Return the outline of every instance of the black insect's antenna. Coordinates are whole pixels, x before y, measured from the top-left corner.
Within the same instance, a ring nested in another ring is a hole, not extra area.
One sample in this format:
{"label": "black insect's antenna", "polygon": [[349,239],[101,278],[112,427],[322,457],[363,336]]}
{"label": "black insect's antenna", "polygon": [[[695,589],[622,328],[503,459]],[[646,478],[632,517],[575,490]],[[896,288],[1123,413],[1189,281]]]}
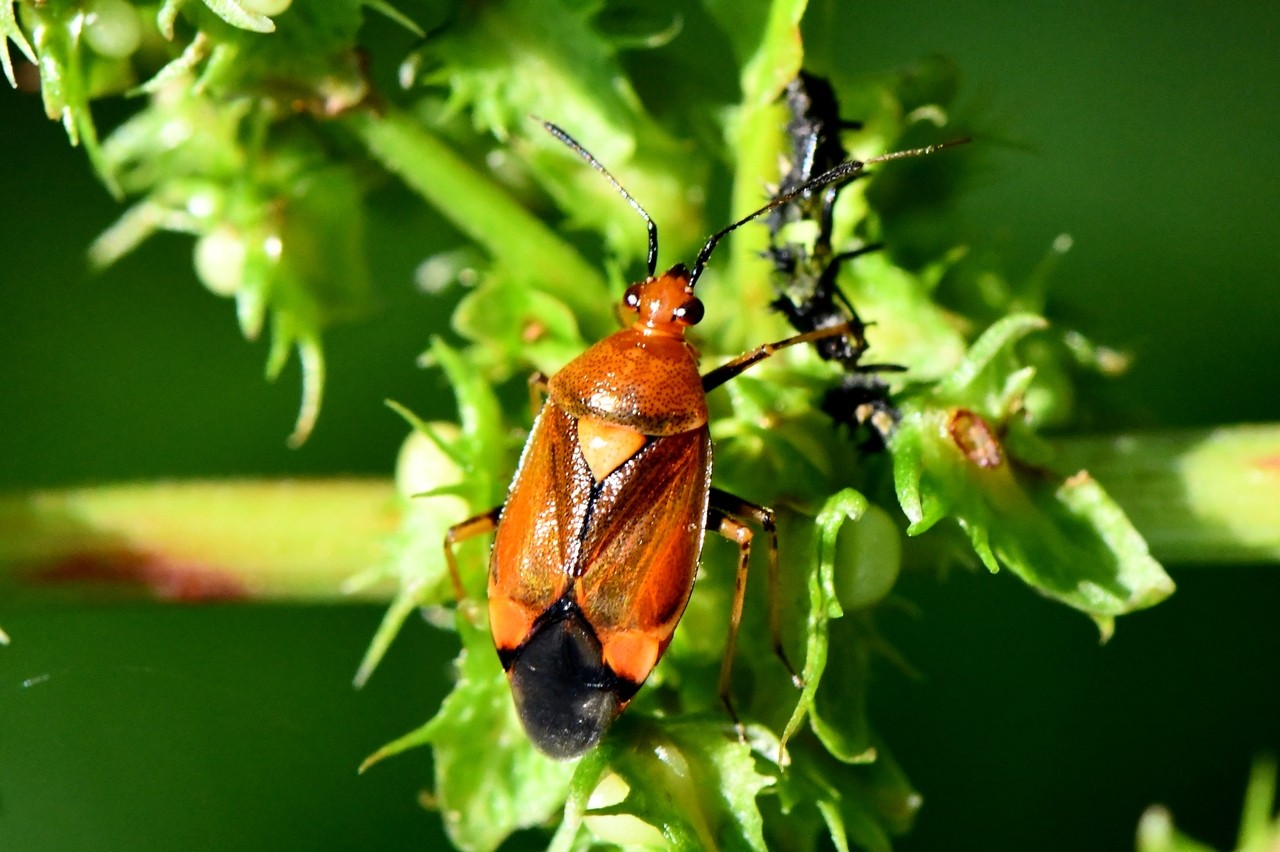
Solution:
{"label": "black insect's antenna", "polygon": [[648,276],[652,277],[656,270],[658,243],[656,224],[641,206],[621,185],[605,167],[587,150],[564,130],[553,123],[539,119],[535,115],[534,120],[538,121],[549,133],[576,153],[607,179],[614,188],[645,221],[648,233],[648,249],[647,264]]}
{"label": "black insect's antenna", "polygon": [[703,272],[712,253],[720,240],[732,231],[766,213],[801,196],[830,185],[850,180],[857,176],[866,166],[903,158],[929,155],[943,149],[967,143],[970,138],[962,138],[943,143],[885,154],[863,161],[849,160],[817,176],[793,190],[774,198],[767,204],[710,236],[696,257],[690,276],[690,287],[694,286]]}

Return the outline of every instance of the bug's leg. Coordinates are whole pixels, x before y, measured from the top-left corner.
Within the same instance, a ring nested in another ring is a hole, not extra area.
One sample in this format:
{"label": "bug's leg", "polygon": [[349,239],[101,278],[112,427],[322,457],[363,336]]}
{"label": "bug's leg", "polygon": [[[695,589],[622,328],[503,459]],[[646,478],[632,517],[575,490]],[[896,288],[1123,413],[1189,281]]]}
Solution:
{"label": "bug's leg", "polygon": [[[724,515],[747,520],[759,526],[767,537],[768,560],[769,614],[770,634],[773,650],[797,688],[803,687],[804,683],[787,656],[783,645],[781,626],[781,599],[779,593],[779,546],[774,512],[769,508],[751,503],[727,492],[712,488],[711,503]],[[748,548],[751,536],[748,529],[747,544]],[[746,569],[740,568],[744,575]]]}
{"label": "bug's leg", "polygon": [[532,418],[536,418],[549,392],[548,384],[549,380],[547,375],[539,370],[529,375],[528,382]]}
{"label": "bug's leg", "polygon": [[738,375],[757,363],[773,355],[782,349],[798,344],[846,334],[852,334],[860,338],[857,327],[850,321],[802,333],[776,342],[763,344],[706,373],[702,378],[704,391],[710,391]]}
{"label": "bug's leg", "polygon": [[745,730],[734,709],[730,695],[730,682],[732,663],[745,595],[752,532],[747,526],[713,505],[708,516],[707,528],[736,543],[739,548],[739,559],[732,602],[728,635],[718,681],[718,694],[737,731],[739,740],[745,743]]}
{"label": "bug's leg", "polygon": [[495,529],[502,512],[502,506],[498,506],[484,513],[474,516],[451,527],[446,534],[444,541],[444,553],[458,605],[461,607],[467,604],[468,598],[454,552],[454,548],[457,543],[489,532]]}

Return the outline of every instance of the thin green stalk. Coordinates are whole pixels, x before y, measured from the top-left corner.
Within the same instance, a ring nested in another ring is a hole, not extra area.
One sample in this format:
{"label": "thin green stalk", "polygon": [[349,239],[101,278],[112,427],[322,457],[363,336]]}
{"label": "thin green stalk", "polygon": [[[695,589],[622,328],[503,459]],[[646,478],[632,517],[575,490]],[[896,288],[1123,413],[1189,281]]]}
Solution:
{"label": "thin green stalk", "polygon": [[610,318],[608,288],[602,276],[550,227],[509,195],[501,186],[478,171],[440,139],[427,131],[419,120],[401,111],[390,109],[381,114],[354,113],[346,120],[376,160],[400,177],[468,237],[488,250],[501,265],[526,271],[527,280],[537,282],[538,288],[571,304],[588,330],[597,336],[612,330],[607,324],[595,329],[600,317]]}
{"label": "thin green stalk", "polygon": [[[392,579],[354,589],[348,580],[384,562],[384,547],[399,527],[402,512],[391,481],[330,479],[307,481],[250,481],[139,484],[25,493],[0,498],[0,591],[60,591],[97,596],[112,590],[182,601],[215,599],[314,602],[352,599],[389,600],[397,589]],[[1176,432],[1063,439],[1058,445],[1064,464],[1089,470],[1109,490],[1147,539],[1156,558],[1171,564],[1223,564],[1280,561],[1280,423]]]}
{"label": "thin green stalk", "polygon": [[1145,536],[1155,558],[1171,564],[1272,562],[1280,559],[1280,423],[1101,437],[1076,437],[1058,442],[1062,462],[1069,467],[1088,469],[1124,509],[1137,529]]}
{"label": "thin green stalk", "polygon": [[[750,55],[740,55],[742,98],[733,135],[735,175],[730,216],[737,217],[759,207],[769,194],[766,188],[777,181],[782,139],[779,129],[786,124],[785,110],[779,102],[785,87],[801,70],[804,55],[799,25],[807,5],[806,0],[788,0],[772,4],[762,25],[764,33]],[[758,315],[774,296],[768,265],[760,262],[760,255],[769,243],[764,228],[745,228],[736,232],[730,246],[733,302],[743,308],[743,315]],[[736,337],[721,335],[727,349],[742,349],[757,342],[739,333]],[[731,4],[721,7],[730,20],[738,13]]]}
{"label": "thin green stalk", "polygon": [[[96,595],[122,594],[180,601],[213,600],[332,601],[351,597],[343,587],[353,574],[384,561],[383,544],[399,528],[401,513],[393,484],[385,480],[330,479],[306,481],[229,480],[222,482],[147,483],[25,493],[0,497],[0,592],[15,587],[27,590]],[[396,592],[394,580],[359,589],[354,597],[386,601]]]}

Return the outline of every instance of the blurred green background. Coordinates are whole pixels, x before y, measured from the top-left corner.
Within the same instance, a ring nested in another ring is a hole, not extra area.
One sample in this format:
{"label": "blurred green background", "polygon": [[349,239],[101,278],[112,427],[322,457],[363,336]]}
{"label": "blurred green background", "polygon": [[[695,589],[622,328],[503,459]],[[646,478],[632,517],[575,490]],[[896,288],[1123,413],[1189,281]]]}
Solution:
{"label": "blurred green background", "polygon": [[[1111,390],[1116,429],[1280,420],[1280,156],[1280,4],[1236,4],[1229,12],[1195,2],[1118,4],[1077,0],[1063,4],[882,2],[816,4],[809,15],[814,44],[850,71],[880,71],[944,52],[964,70],[967,93],[1004,137],[987,141],[986,168],[960,210],[967,227],[1005,238],[1013,269],[1030,269],[1060,232],[1076,241],[1054,278],[1052,315],[1137,354],[1134,369]],[[0,621],[15,643],[0,652],[0,850],[425,849],[442,843],[436,817],[417,808],[416,792],[430,783],[428,754],[413,752],[356,777],[363,756],[428,717],[447,687],[451,640],[414,621],[364,692],[352,691],[349,680],[381,613],[376,607],[78,607],[0,599]],[[371,213],[369,237],[380,306],[370,321],[330,331],[325,409],[311,442],[296,452],[284,448],[299,396],[296,364],[273,386],[261,380],[266,345],[242,342],[230,308],[194,281],[189,238],[161,236],[100,277],[86,274],[84,247],[120,213],[34,96],[0,87],[0,191],[6,213],[0,233],[0,490],[144,479],[389,473],[405,427],[381,402],[390,396],[431,417],[450,413],[443,379],[413,365],[431,333],[444,327],[449,306],[414,290],[412,272],[422,258],[456,244],[456,234],[410,196],[384,191]],[[873,688],[873,715],[926,802],[906,849],[1128,848],[1142,808],[1162,801],[1186,830],[1222,848],[1232,842],[1250,758],[1280,748],[1280,573],[1273,567],[1171,567],[1180,590],[1166,605],[1120,621],[1115,639],[1102,649],[1088,620],[1033,596],[1009,576],[908,577],[901,590],[919,614],[886,616],[884,630],[925,676],[917,683],[886,667]],[[106,126],[124,111],[97,111]]]}

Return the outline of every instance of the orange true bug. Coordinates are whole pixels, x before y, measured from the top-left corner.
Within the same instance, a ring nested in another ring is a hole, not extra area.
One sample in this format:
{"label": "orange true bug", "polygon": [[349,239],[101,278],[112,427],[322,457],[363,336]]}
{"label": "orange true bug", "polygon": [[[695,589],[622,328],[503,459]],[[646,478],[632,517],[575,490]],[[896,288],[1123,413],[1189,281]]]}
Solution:
{"label": "orange true bug", "polygon": [[[777,544],[773,512],[713,488],[706,393],[784,347],[848,333],[848,324],[814,330],[756,348],[701,376],[685,330],[700,321],[704,309],[693,290],[718,242],[732,230],[803,194],[852,177],[870,163],[930,152],[938,146],[843,163],[710,236],[689,269],[680,264],[656,276],[657,231],[652,219],[590,153],[554,124],[543,122],[545,128],[602,174],[645,221],[648,229],[647,279],[628,288],[622,304],[636,322],[592,346],[549,379],[534,379],[546,392],[504,504],[452,527],[445,540],[445,555],[460,601],[465,595],[452,548],[458,541],[495,530],[488,579],[488,611],[495,647],[509,680],[519,717],[533,745],[551,757],[568,760],[592,748],[633,697],[664,652],[689,600],[706,530],[714,531],[739,544],[739,560],[727,643],[719,681],[720,696],[732,716],[728,693],[732,656],[743,603],[752,531],[743,521],[757,523],[769,537],[770,583],[777,582]],[[776,649],[783,663],[776,605],[771,619]]]}

